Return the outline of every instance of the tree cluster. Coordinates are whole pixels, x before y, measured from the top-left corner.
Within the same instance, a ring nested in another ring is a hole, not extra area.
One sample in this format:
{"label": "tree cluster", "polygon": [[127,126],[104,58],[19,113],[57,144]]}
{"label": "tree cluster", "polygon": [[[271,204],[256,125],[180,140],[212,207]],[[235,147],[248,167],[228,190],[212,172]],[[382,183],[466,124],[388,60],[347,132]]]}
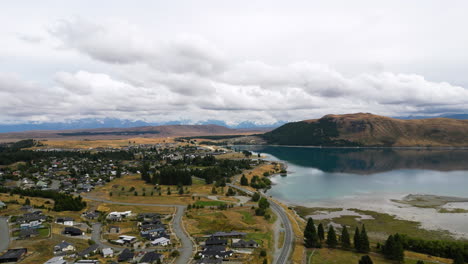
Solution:
{"label": "tree cluster", "polygon": [[382,248],[382,252],[386,258],[400,262],[403,262],[404,258],[404,249],[402,239],[400,235],[398,234],[394,234],[396,235],[390,235],[386,241]]}
{"label": "tree cluster", "polygon": [[22,196],[37,197],[51,199],[54,201],[54,205],[53,210],[56,211],[80,211],[86,207],[86,202],[82,201],[81,195],[76,197],[71,195],[48,190],[43,190],[21,189],[20,188],[8,189],[0,186],[0,193],[6,193],[22,195]]}

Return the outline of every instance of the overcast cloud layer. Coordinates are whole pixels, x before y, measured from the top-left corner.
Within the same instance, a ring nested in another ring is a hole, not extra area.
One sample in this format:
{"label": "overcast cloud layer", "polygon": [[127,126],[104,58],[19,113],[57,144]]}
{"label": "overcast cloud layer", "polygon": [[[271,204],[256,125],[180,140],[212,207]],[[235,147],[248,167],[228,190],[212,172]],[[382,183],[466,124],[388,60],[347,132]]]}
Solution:
{"label": "overcast cloud layer", "polygon": [[385,115],[427,115],[468,112],[468,35],[464,33],[468,18],[463,12],[468,9],[467,1],[451,1],[449,6],[442,1],[392,1],[380,6],[374,1],[355,1],[349,6],[344,2],[282,1],[235,1],[235,5],[222,1],[173,1],[167,2],[141,1],[136,5],[129,2],[109,1],[78,1],[65,4],[60,1],[41,1],[41,3],[3,4],[0,19],[1,24],[10,26],[0,28],[0,123],[55,122],[85,118],[115,118],[156,122],[183,120],[199,121],[215,119],[234,124],[248,120],[261,124],[315,118],[330,113],[370,112]]}

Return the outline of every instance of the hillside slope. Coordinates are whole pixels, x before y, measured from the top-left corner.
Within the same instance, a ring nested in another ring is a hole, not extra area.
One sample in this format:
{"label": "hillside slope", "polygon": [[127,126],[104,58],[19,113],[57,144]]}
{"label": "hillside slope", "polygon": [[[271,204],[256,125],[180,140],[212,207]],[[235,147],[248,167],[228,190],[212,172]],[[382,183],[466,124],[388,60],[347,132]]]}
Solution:
{"label": "hillside slope", "polygon": [[462,120],[443,118],[438,118],[414,120],[401,120],[365,113],[359,113],[355,114],[335,115],[327,115],[319,119],[306,120],[298,122],[289,123],[261,136],[270,144],[289,145],[337,146],[468,146],[468,120]]}

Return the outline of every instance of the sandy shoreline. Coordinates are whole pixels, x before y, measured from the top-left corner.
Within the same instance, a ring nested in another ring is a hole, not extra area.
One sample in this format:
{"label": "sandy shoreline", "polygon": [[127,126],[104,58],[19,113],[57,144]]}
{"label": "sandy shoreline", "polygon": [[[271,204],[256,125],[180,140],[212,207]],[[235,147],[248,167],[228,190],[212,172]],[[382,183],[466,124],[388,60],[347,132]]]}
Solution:
{"label": "sandy shoreline", "polygon": [[[399,219],[419,222],[422,228],[429,230],[446,230],[453,234],[454,237],[468,239],[468,213],[440,213],[436,208],[425,208],[415,207],[411,205],[395,202],[395,200],[402,200],[409,194],[405,193],[396,194],[394,193],[380,193],[376,194],[366,194],[337,199],[303,203],[293,203],[286,201],[281,201],[291,206],[303,206],[311,208],[315,207],[332,208],[341,208],[346,209],[341,212],[331,212],[322,217],[330,219],[342,215],[356,215],[346,210],[354,208],[362,210],[368,210],[392,215]],[[449,203],[444,206],[446,207],[463,209],[468,207],[468,203],[464,202],[458,203]]]}

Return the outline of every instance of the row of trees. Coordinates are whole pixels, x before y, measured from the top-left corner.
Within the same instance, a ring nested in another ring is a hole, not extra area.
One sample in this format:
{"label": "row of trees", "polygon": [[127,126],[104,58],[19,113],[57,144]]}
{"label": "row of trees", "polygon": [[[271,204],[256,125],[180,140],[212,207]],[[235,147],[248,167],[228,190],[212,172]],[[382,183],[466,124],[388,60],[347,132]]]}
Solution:
{"label": "row of trees", "polygon": [[[329,247],[334,248],[340,244],[342,248],[347,249],[351,249],[351,245],[350,236],[346,226],[342,226],[341,235],[338,241],[336,232],[333,225],[329,225],[327,235],[325,238],[325,231],[322,223],[320,223],[316,229],[313,219],[309,218],[307,222],[306,227],[304,231],[304,243],[307,248],[318,248],[322,247],[322,242],[326,241],[325,242]],[[368,253],[370,250],[369,242],[366,230],[363,224],[361,232],[357,227],[354,236],[354,246],[357,251],[363,253]]]}
{"label": "row of trees", "polygon": [[427,240],[409,237],[405,235],[396,234],[389,237],[386,243],[400,244],[403,249],[435,256],[457,260],[458,262],[453,263],[461,263],[468,262],[468,243],[464,241],[453,241],[431,240]]}
{"label": "row of trees", "polygon": [[82,201],[82,197],[80,196],[75,197],[71,195],[47,190],[48,191],[43,190],[23,189],[17,188],[11,189],[0,187],[0,193],[5,193],[16,194],[24,196],[33,197],[37,197],[51,199],[54,201],[54,205],[53,210],[56,211],[80,211],[86,207],[86,202]]}

